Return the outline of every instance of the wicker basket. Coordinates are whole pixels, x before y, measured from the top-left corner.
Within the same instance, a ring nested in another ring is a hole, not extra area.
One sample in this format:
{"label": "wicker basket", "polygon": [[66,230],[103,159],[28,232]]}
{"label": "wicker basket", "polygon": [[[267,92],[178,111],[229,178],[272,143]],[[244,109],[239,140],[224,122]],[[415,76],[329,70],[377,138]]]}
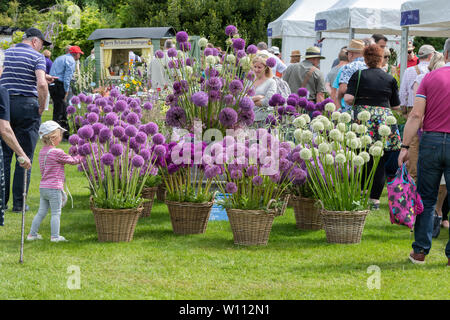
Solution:
{"label": "wicker basket", "polygon": [[154,199],[155,195],[157,191],[158,187],[152,187],[148,188],[144,188],[142,192],[142,198],[147,199],[149,200],[144,202],[144,207],[142,213],[140,217],[142,218],[146,217],[150,217]]}
{"label": "wicker basket", "polygon": [[294,211],[296,223],[296,228],[303,230],[319,230],[323,228],[322,219],[321,220],[320,210],[315,204],[315,199],[291,196],[291,200],[293,204]]}
{"label": "wicker basket", "polygon": [[163,185],[159,185],[157,188],[156,197],[158,201],[163,202],[165,201],[166,194],[166,190],[164,186]]}
{"label": "wicker basket", "polygon": [[169,212],[174,233],[183,235],[190,234],[198,234],[205,233],[210,214],[211,209],[213,205],[214,201],[203,203],[177,202],[167,200],[166,203],[168,207]]}
{"label": "wicker basket", "polygon": [[365,223],[366,216],[370,212],[369,210],[361,211],[330,211],[322,209],[320,213],[323,220],[323,224],[326,234],[327,242],[332,243],[340,243],[345,244],[360,243]]}
{"label": "wicker basket", "polygon": [[142,206],[132,209],[104,209],[95,207],[91,201],[91,209],[94,215],[99,242],[128,242],[132,240],[137,222],[143,210]]}

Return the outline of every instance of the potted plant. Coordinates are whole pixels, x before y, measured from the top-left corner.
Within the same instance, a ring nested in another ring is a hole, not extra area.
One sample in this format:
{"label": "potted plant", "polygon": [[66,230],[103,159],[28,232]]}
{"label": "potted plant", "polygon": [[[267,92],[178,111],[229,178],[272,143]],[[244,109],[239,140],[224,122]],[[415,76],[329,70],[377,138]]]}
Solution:
{"label": "potted plant", "polygon": [[144,203],[143,204],[144,208],[140,217],[142,218],[146,217],[150,217],[154,199],[158,189],[162,181],[161,176],[159,175],[151,175],[149,176],[148,176],[145,182],[144,187],[142,191],[142,198],[144,199]]}
{"label": "potted plant", "polygon": [[[359,123],[351,123],[351,116],[347,113],[334,112],[335,106],[332,102],[325,105],[325,116],[319,115],[311,121],[308,115],[302,115],[294,120],[294,124],[297,128],[294,135],[300,146],[299,156],[305,163],[310,180],[310,185],[316,199],[320,200],[323,225],[326,232],[327,241],[333,243],[360,243],[366,217],[369,212],[369,198],[375,172],[383,151],[386,139],[390,132],[389,126],[380,125],[380,133],[384,140],[372,143],[372,139],[368,133],[366,125],[371,116],[367,110],[358,114]],[[372,169],[368,172],[366,164],[370,159],[370,155],[375,160]],[[395,122],[395,118],[391,116],[390,123]]]}
{"label": "potted plant", "polygon": [[155,163],[157,159],[156,152],[158,145],[164,142],[158,133],[158,127],[155,123],[140,124],[140,101],[119,94],[118,90],[111,90],[111,97],[105,98],[97,96],[82,120],[83,125],[76,134],[70,136],[69,141],[71,145],[69,152],[74,155],[78,154],[84,157],[84,161],[80,165],[79,169],[84,172],[89,184],[91,195],[91,208],[95,218],[99,241],[131,241],[137,221],[143,210],[141,193],[144,188],[148,177],[157,174]]}

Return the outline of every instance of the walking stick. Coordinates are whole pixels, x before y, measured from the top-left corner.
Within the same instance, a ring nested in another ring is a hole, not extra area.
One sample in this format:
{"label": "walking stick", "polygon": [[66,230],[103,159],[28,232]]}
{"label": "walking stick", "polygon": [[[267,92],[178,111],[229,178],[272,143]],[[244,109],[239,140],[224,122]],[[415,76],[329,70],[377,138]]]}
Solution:
{"label": "walking stick", "polygon": [[[23,264],[23,257],[24,241],[25,221],[26,202],[27,190],[27,169],[24,169],[24,182],[23,197],[22,218],[21,238],[20,257],[19,263]],[[17,159],[19,163],[24,163],[24,158],[20,157]]]}

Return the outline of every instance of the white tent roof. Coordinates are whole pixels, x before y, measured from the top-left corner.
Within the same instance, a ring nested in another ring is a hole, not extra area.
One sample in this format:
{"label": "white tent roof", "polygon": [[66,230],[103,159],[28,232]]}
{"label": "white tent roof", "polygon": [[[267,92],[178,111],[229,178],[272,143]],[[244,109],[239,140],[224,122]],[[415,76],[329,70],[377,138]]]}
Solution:
{"label": "white tent roof", "polygon": [[419,29],[423,31],[418,35],[431,36],[435,36],[450,37],[450,0],[414,0],[404,2],[401,6],[401,26],[410,26],[410,33],[415,34],[419,34],[415,30]]}
{"label": "white tent roof", "polygon": [[352,27],[356,33],[360,33],[371,34],[375,33],[390,34],[401,34],[400,19],[400,11],[401,5],[404,0],[341,0],[327,10],[319,12],[315,15],[316,24],[320,21],[323,31],[344,32],[348,32]]}
{"label": "white tent roof", "polygon": [[314,36],[314,24],[315,14],[320,11],[328,9],[339,0],[296,0],[278,19],[268,24],[269,37],[271,28],[271,38],[279,38],[283,36],[303,36],[310,37]]}

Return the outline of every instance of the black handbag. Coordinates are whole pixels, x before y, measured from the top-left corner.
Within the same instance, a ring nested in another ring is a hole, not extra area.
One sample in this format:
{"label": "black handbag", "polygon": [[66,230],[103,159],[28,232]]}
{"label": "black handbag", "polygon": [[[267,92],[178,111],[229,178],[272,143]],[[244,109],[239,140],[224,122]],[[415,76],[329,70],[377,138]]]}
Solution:
{"label": "black handbag", "polygon": [[441,227],[442,217],[437,214],[437,212],[436,210],[433,219],[433,225],[432,238],[436,238],[439,236]]}

